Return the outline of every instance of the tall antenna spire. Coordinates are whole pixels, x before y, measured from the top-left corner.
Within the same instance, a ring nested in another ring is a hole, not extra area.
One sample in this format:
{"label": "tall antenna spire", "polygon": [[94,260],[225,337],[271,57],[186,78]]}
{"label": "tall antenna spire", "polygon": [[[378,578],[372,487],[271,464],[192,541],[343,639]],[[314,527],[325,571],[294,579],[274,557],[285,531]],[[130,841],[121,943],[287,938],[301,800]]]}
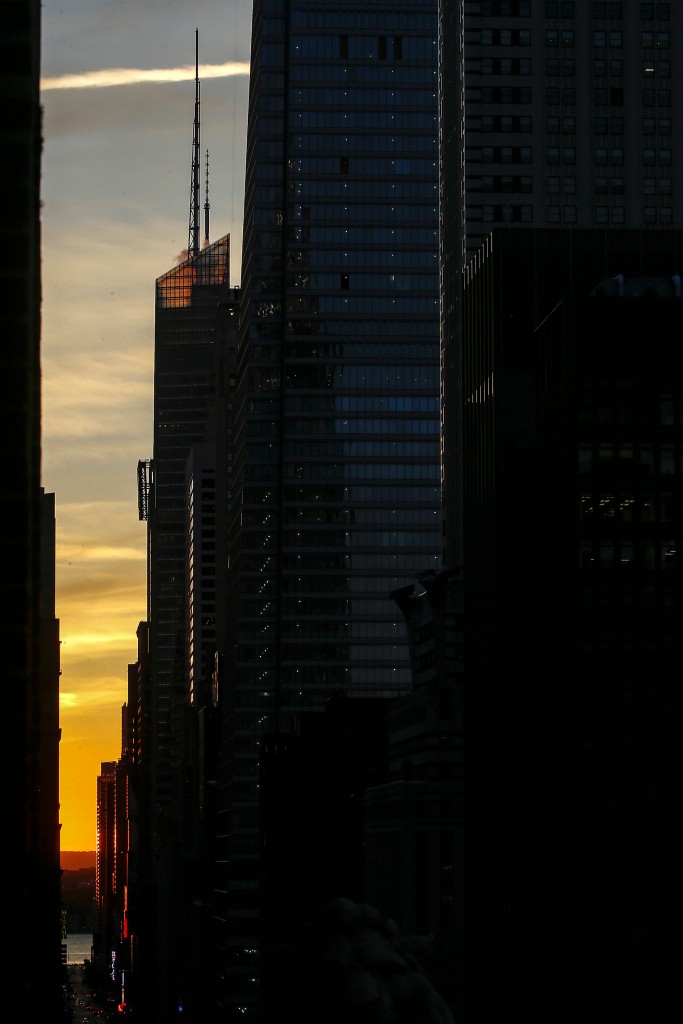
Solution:
{"label": "tall antenna spire", "polygon": [[207,148],[206,153],[206,188],[204,210],[204,240],[207,245],[209,242],[209,211],[210,207],[209,200],[209,152]]}
{"label": "tall antenna spire", "polygon": [[199,157],[200,135],[200,92],[198,50],[198,29],[196,29],[195,36],[196,67],[195,82],[195,100],[193,138],[192,173],[188,245],[188,256],[196,256],[199,252]]}

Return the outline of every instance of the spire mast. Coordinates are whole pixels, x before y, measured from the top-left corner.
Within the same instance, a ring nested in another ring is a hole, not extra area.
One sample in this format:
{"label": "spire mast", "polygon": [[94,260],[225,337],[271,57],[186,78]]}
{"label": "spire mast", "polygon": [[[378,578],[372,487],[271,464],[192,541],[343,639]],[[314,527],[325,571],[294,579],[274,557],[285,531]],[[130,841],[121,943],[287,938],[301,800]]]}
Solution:
{"label": "spire mast", "polygon": [[190,204],[189,233],[188,242],[188,256],[196,256],[199,252],[199,158],[200,136],[200,93],[198,49],[198,28],[195,32],[195,97],[192,164],[192,178]]}
{"label": "spire mast", "polygon": [[204,240],[207,245],[209,242],[209,211],[210,207],[209,200],[209,152],[207,148],[206,153],[206,188],[204,210]]}

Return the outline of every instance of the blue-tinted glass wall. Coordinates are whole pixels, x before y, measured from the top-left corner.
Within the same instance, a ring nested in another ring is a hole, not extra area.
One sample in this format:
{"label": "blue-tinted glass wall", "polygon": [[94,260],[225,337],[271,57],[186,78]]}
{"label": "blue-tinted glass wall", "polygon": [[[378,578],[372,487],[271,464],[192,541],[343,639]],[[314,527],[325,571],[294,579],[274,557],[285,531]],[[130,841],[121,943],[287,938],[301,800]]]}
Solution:
{"label": "blue-tinted glass wall", "polygon": [[[255,3],[247,159],[240,344],[235,422],[235,514],[231,560],[236,608],[232,790],[233,856],[257,857],[256,785],[259,734],[286,728],[292,712],[320,705],[337,690],[374,696],[396,694],[411,684],[405,631],[390,594],[426,569],[438,569],[440,540],[438,282],[437,3],[363,4]],[[244,906],[239,919],[257,924],[256,905]]]}

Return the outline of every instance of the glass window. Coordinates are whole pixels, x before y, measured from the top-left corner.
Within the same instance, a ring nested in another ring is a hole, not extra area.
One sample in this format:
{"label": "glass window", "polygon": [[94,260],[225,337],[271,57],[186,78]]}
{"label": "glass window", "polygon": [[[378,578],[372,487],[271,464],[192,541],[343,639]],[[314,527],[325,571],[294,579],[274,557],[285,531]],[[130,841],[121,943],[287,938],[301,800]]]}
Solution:
{"label": "glass window", "polygon": [[657,18],[661,20],[669,20],[670,16],[670,3],[657,3],[656,8]]}
{"label": "glass window", "polygon": [[654,32],[650,31],[642,31],[641,34],[641,45],[645,48],[654,48]]}
{"label": "glass window", "polygon": [[662,106],[671,106],[671,89],[660,89],[658,92],[658,103]]}
{"label": "glass window", "polygon": [[653,20],[654,16],[654,3],[641,3],[641,19],[646,20]]}
{"label": "glass window", "polygon": [[668,225],[672,224],[673,220],[673,210],[669,207],[662,207],[659,212],[659,219],[660,223]]}
{"label": "glass window", "polygon": [[547,147],[546,162],[549,164],[559,164],[560,160],[560,152],[558,147]]}
{"label": "glass window", "polygon": [[562,160],[563,164],[572,165],[576,163],[576,151],[574,147],[563,147]]}
{"label": "glass window", "polygon": [[558,59],[555,58],[551,59],[546,59],[546,74],[549,76],[555,76],[559,74],[559,63]]}
{"label": "glass window", "polygon": [[612,209],[612,215],[611,219],[613,224],[623,224],[625,216],[625,208],[622,206],[613,206]]}
{"label": "glass window", "polygon": [[623,60],[610,60],[610,74],[615,77],[621,77],[623,74]]}
{"label": "glass window", "polygon": [[655,134],[655,119],[652,117],[642,118],[642,130],[644,134]]}
{"label": "glass window", "polygon": [[563,132],[570,133],[575,133],[576,129],[576,120],[574,116],[566,116],[562,118],[562,128]]}
{"label": "glass window", "polygon": [[599,135],[603,134],[607,134],[608,128],[608,121],[607,117],[602,116],[594,118],[594,132]]}
{"label": "glass window", "polygon": [[670,44],[670,34],[667,32],[657,32],[657,47],[661,49],[662,48],[668,48]]}
{"label": "glass window", "polygon": [[655,106],[655,90],[648,88],[642,90],[641,98],[644,106]]}
{"label": "glass window", "polygon": [[563,221],[566,223],[576,223],[577,215],[577,210],[576,206],[572,205],[564,206],[563,213]]}
{"label": "glass window", "polygon": [[559,103],[559,88],[555,87],[547,87],[546,90],[546,102],[549,104],[555,104]]}
{"label": "glass window", "polygon": [[650,76],[655,74],[655,66],[653,60],[645,60],[641,62],[642,76]]}
{"label": "glass window", "polygon": [[621,117],[615,117],[611,119],[610,126],[612,134],[618,135],[623,134],[624,128],[624,119]]}
{"label": "glass window", "polygon": [[613,87],[615,88],[610,88],[609,93],[610,104],[614,106],[623,106],[624,94],[623,88],[617,87]]}
{"label": "glass window", "polygon": [[659,149],[659,166],[670,166],[672,162],[672,153],[671,149]]}
{"label": "glass window", "polygon": [[546,46],[551,47],[557,47],[559,44],[559,32],[555,29],[547,30],[545,34],[545,38]]}
{"label": "glass window", "polygon": [[655,157],[655,150],[653,149],[647,148],[643,150],[643,166],[654,166],[656,162]]}
{"label": "glass window", "polygon": [[547,219],[548,223],[559,223],[560,219],[560,206],[547,206]]}
{"label": "glass window", "polygon": [[657,65],[657,70],[660,77],[666,78],[670,77],[670,61],[659,61]]}
{"label": "glass window", "polygon": [[594,46],[598,48],[602,48],[606,47],[607,39],[607,35],[605,31],[601,30],[599,31],[594,31],[593,36],[593,42]]}
{"label": "glass window", "polygon": [[612,165],[621,166],[624,162],[624,153],[623,149],[619,148],[614,148],[611,152],[611,161]]}
{"label": "glass window", "polygon": [[609,44],[611,48],[622,48],[622,32],[617,30],[612,30],[609,34]]}
{"label": "glass window", "polygon": [[562,74],[565,76],[575,76],[575,61],[572,59],[563,59],[561,63],[562,63]]}
{"label": "glass window", "polygon": [[559,117],[553,116],[546,119],[546,128],[548,133],[559,133],[559,128],[560,122]]}
{"label": "glass window", "polygon": [[656,216],[657,212],[655,207],[647,206],[643,208],[643,220],[644,224],[649,225],[655,224],[657,220]]}
{"label": "glass window", "polygon": [[545,7],[545,14],[547,18],[559,17],[559,0],[546,0]]}
{"label": "glass window", "polygon": [[608,222],[608,206],[596,206],[596,222],[599,224],[603,224]]}
{"label": "glass window", "polygon": [[607,61],[603,59],[595,59],[594,62],[594,75],[597,77],[605,77],[607,73]]}
{"label": "glass window", "polygon": [[574,194],[576,191],[576,178],[573,176],[567,176],[563,178],[563,192],[566,194]]}
{"label": "glass window", "polygon": [[607,2],[593,2],[593,17],[597,19],[602,19],[606,18],[607,14]]}
{"label": "glass window", "polygon": [[609,17],[615,19],[622,18],[622,2],[609,2]]}
{"label": "glass window", "polygon": [[614,194],[624,194],[624,178],[613,177],[611,181],[611,192]]}
{"label": "glass window", "polygon": [[593,96],[594,102],[596,106],[603,106],[607,105],[607,90],[604,88],[595,88],[593,92]]}
{"label": "glass window", "polygon": [[643,180],[643,195],[656,195],[656,179],[653,177],[644,177]]}
{"label": "glass window", "polygon": [[574,0],[562,0],[560,7],[561,16],[564,18],[574,18],[574,8],[575,10]]}
{"label": "glass window", "polygon": [[659,185],[658,190],[661,195],[672,195],[672,180],[669,178],[660,178],[659,181]]}
{"label": "glass window", "polygon": [[574,41],[575,35],[573,30],[562,30],[561,35],[561,42],[563,46],[570,47],[574,47]]}
{"label": "glass window", "polygon": [[596,177],[594,186],[596,194],[604,194],[609,192],[609,179],[606,177]]}
{"label": "glass window", "polygon": [[571,105],[575,104],[575,87],[562,87],[562,100],[563,104]]}
{"label": "glass window", "polygon": [[548,193],[551,194],[560,193],[560,181],[559,177],[548,177],[546,181],[546,188]]}
{"label": "glass window", "polygon": [[607,165],[608,161],[608,154],[607,149],[603,148],[599,148],[595,150],[595,159],[594,161],[596,165]]}

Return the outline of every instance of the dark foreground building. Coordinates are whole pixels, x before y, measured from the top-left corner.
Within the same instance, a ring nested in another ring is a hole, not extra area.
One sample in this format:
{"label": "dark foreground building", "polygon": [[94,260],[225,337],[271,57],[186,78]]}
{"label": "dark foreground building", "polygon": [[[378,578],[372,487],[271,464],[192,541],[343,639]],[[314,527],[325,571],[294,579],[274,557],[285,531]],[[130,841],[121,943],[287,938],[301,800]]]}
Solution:
{"label": "dark foreground building", "polygon": [[224,849],[229,878],[225,911],[223,1000],[226,1021],[252,1019],[258,1013],[262,919],[258,783],[261,736],[288,732],[293,715],[318,710],[340,690],[354,698],[395,696],[411,686],[409,652],[404,627],[390,594],[421,571],[438,568],[440,529],[438,296],[437,5],[429,0],[366,9],[355,3],[254,3],[240,325],[234,432],[234,477],[229,585],[233,601],[224,676],[226,752],[230,782],[227,804],[230,826]]}
{"label": "dark foreground building", "polygon": [[466,960],[471,967],[468,1018],[476,1005],[485,1019],[636,1021],[673,1018],[680,1004],[678,921],[682,899],[677,813],[683,796],[680,746],[683,706],[679,684],[683,651],[683,434],[683,306],[680,295],[681,232],[495,231],[463,273],[464,536],[467,621]]}

